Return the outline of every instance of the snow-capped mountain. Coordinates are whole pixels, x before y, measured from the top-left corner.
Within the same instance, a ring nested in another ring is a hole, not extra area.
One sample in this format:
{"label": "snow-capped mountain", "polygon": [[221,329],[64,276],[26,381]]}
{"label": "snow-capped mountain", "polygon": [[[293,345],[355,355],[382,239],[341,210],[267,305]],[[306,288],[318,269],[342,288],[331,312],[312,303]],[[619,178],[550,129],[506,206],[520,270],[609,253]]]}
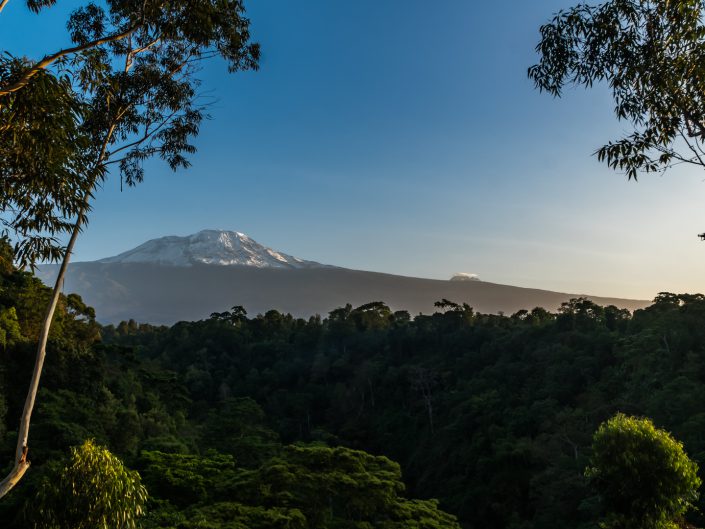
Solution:
{"label": "snow-capped mountain", "polygon": [[237,265],[264,268],[306,269],[328,267],[316,262],[303,260],[296,257],[273,250],[260,244],[243,233],[233,231],[215,230],[204,230],[188,236],[168,236],[147,241],[133,249],[112,257],[101,259],[99,263],[148,263],[184,267],[202,264],[228,266]]}
{"label": "snow-capped mountain", "polygon": [[[65,292],[79,293],[85,302],[96,309],[99,321],[106,323],[117,323],[131,318],[141,322],[169,324],[184,320],[197,320],[239,304],[253,315],[273,309],[299,317],[326,314],[349,303],[355,306],[377,300],[384,301],[393,310],[405,310],[412,314],[430,314],[437,310],[435,302],[444,299],[469,304],[478,312],[491,314],[499,311],[510,314],[522,309],[537,307],[555,310],[564,302],[579,295],[503,285],[477,280],[435,280],[348,269],[304,260],[267,248],[241,233],[230,231],[206,230],[186,237],[170,236],[152,240],[119,255],[98,261],[71,263],[64,282]],[[599,305],[613,305],[631,310],[648,306],[648,301],[588,296]],[[39,265],[37,274],[47,285],[54,285],[59,269],[56,264]],[[463,278],[475,278],[474,274],[464,273]]]}

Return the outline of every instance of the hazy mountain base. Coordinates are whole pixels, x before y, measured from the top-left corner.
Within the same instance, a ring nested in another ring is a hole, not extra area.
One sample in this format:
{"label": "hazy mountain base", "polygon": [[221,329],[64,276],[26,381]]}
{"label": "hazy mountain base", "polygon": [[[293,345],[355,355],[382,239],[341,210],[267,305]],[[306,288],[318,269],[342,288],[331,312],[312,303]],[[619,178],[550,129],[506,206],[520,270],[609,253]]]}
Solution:
{"label": "hazy mountain base", "polygon": [[[521,309],[531,309],[538,306],[553,310],[577,295],[503,285],[478,281],[443,281],[337,268],[301,269],[272,269],[237,266],[200,265],[184,267],[131,263],[106,263],[88,262],[71,264],[65,282],[65,291],[79,293],[87,303],[95,308],[100,322],[113,323],[129,319],[158,324],[165,324],[206,318],[214,311],[226,310],[235,305],[241,305],[254,314],[272,309],[302,317],[318,314],[323,315],[347,303],[358,305],[377,299],[383,300],[394,310],[408,310],[411,314],[434,313],[434,302],[444,298],[467,303],[482,313],[513,313]],[[631,310],[648,306],[648,301],[588,296],[600,305],[613,305]],[[47,284],[52,284],[58,267],[50,265],[42,265],[37,274]]]}

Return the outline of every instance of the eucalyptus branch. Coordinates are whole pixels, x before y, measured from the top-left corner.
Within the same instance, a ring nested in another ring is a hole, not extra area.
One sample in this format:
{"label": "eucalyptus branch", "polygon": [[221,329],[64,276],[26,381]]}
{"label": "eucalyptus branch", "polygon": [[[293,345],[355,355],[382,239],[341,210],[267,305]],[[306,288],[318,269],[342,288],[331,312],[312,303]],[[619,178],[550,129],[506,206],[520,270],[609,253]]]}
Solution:
{"label": "eucalyptus branch", "polygon": [[705,150],[703,149],[702,140],[696,138],[694,142],[693,143],[694,148],[699,152],[701,156],[705,156]]}
{"label": "eucalyptus branch", "polygon": [[[680,164],[701,165],[700,163],[696,161],[692,158],[688,158],[680,154],[676,150],[668,149],[662,146],[655,146],[654,149],[659,152],[663,154],[667,154],[671,159],[677,160],[677,162],[669,162],[665,167],[666,169]],[[663,170],[659,171],[663,173]]]}
{"label": "eucalyptus branch", "polygon": [[131,49],[126,55],[126,61],[125,72],[128,72],[132,66],[135,56],[148,50],[159,43],[161,41],[161,37],[158,37],[153,40],[147,44],[136,49]]}
{"label": "eucalyptus branch", "polygon": [[[125,57],[125,66],[124,71],[126,74],[129,70],[131,66],[130,52],[129,50]],[[133,36],[131,34],[128,38],[128,45],[130,51],[132,47],[132,40]]]}
{"label": "eucalyptus branch", "polygon": [[[690,112],[684,111],[685,120],[688,125],[689,134],[693,137],[697,137],[701,138],[701,139],[705,137],[705,128],[699,119],[698,119]],[[695,125],[699,131],[698,133],[690,128]]]}
{"label": "eucalyptus branch", "polygon": [[152,123],[148,124],[145,128],[143,136],[136,140],[109,152],[110,157],[118,153],[140,145],[152,137],[161,129],[165,126],[180,112],[174,111],[162,121],[158,125],[157,127],[150,131],[149,127]]}
{"label": "eucalyptus branch", "polygon": [[[637,0],[606,0],[594,6],[583,4],[561,11],[547,24],[541,27],[541,42],[535,47],[540,56],[539,62],[529,68],[528,73],[537,88],[560,98],[565,85],[581,85],[589,88],[598,81],[606,81],[611,85],[617,119],[630,121],[636,132],[627,136],[610,152],[599,151],[600,159],[614,169],[629,167],[628,178],[635,178],[638,171],[650,172],[671,166],[673,160],[705,167],[705,115],[702,98],[703,61],[699,59],[705,52],[705,35],[702,17],[702,2],[649,2]],[[658,159],[650,156],[648,151],[663,153]],[[655,142],[664,143],[661,149]]]}
{"label": "eucalyptus branch", "polygon": [[687,146],[694,154],[698,160],[698,165],[705,167],[705,162],[696,149],[691,144],[687,137],[687,135],[683,134],[682,129],[679,133],[682,139],[683,139]]}
{"label": "eucalyptus branch", "polygon": [[17,91],[27,85],[36,74],[45,69],[58,60],[69,55],[77,53],[100,46],[104,44],[121,40],[132,34],[139,26],[133,26],[128,29],[120,33],[92,41],[85,44],[61,50],[51,55],[46,56],[35,65],[27,70],[19,80],[6,87],[0,89],[0,96],[4,96]]}
{"label": "eucalyptus branch", "polygon": [[[151,137],[170,121],[179,111],[175,110],[153,130],[149,132],[149,123],[145,128],[145,132],[142,138],[131,143],[120,147],[110,152],[109,157],[135,146],[139,145]],[[173,76],[182,71],[183,67],[189,63],[190,59],[193,55],[193,52],[189,52],[187,59],[167,73],[164,77],[164,79],[172,78]],[[114,122],[117,124],[131,108],[138,104],[134,101],[118,112]],[[139,98],[142,98],[148,95],[148,90],[140,94]],[[107,165],[113,162],[109,162],[102,164]],[[144,47],[145,51],[148,47]],[[104,146],[106,150],[108,146]]]}

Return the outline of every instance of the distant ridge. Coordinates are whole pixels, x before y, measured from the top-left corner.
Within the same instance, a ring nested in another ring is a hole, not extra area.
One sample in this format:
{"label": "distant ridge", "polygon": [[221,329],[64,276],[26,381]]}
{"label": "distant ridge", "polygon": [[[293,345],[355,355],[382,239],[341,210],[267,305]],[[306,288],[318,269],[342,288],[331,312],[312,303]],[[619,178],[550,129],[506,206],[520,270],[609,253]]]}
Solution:
{"label": "distant ridge", "polygon": [[[478,312],[511,314],[521,309],[531,309],[538,306],[554,311],[564,302],[579,295],[504,285],[475,280],[455,281],[426,279],[347,269],[304,260],[267,248],[240,232],[205,230],[191,236],[154,239],[119,255],[93,262],[74,263],[69,266],[64,285],[65,292],[78,292],[96,311],[98,320],[105,323],[115,323],[127,319],[158,324],[171,324],[183,320],[198,320],[240,304],[252,315],[274,309],[300,317],[323,315],[348,303],[359,305],[373,301],[383,301],[394,310],[406,310],[413,314],[435,312],[434,302],[444,298],[459,303],[466,302]],[[650,301],[590,296],[585,296],[602,305],[613,305],[631,310],[648,306]],[[55,265],[41,265],[37,274],[46,283],[51,285],[59,268]]]}

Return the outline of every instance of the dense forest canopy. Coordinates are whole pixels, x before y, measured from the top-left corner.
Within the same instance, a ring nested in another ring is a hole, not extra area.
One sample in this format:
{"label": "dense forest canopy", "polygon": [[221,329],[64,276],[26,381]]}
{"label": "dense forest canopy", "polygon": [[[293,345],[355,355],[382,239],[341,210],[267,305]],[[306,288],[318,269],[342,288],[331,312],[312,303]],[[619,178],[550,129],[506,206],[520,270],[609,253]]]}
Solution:
{"label": "dense forest canopy", "polygon": [[[2,527],[26,527],[33,514],[32,503],[45,482],[56,483],[70,451],[88,439],[111,450],[129,469],[139,471],[149,496],[143,523],[148,527],[369,527],[455,527],[454,515],[463,527],[595,527],[605,508],[583,474],[590,458],[592,437],[599,424],[617,412],[651,417],[656,425],[672,432],[695,462],[704,460],[705,441],[705,296],[661,293],[650,307],[633,313],[575,298],[554,314],[537,307],[508,316],[475,313],[469,305],[441,300],[435,314],[413,316],[376,301],[356,308],[348,306],[305,320],[275,311],[250,317],[240,306],[201,321],[158,327],[129,321],[105,328],[96,323],[94,312],[75,295],[63,296],[50,339],[50,351],[37,410],[33,469],[0,506]],[[1,450],[10,455],[43,299],[50,293],[34,276],[5,266],[0,277],[0,416]],[[687,515],[692,523],[701,523],[697,512]]]}

